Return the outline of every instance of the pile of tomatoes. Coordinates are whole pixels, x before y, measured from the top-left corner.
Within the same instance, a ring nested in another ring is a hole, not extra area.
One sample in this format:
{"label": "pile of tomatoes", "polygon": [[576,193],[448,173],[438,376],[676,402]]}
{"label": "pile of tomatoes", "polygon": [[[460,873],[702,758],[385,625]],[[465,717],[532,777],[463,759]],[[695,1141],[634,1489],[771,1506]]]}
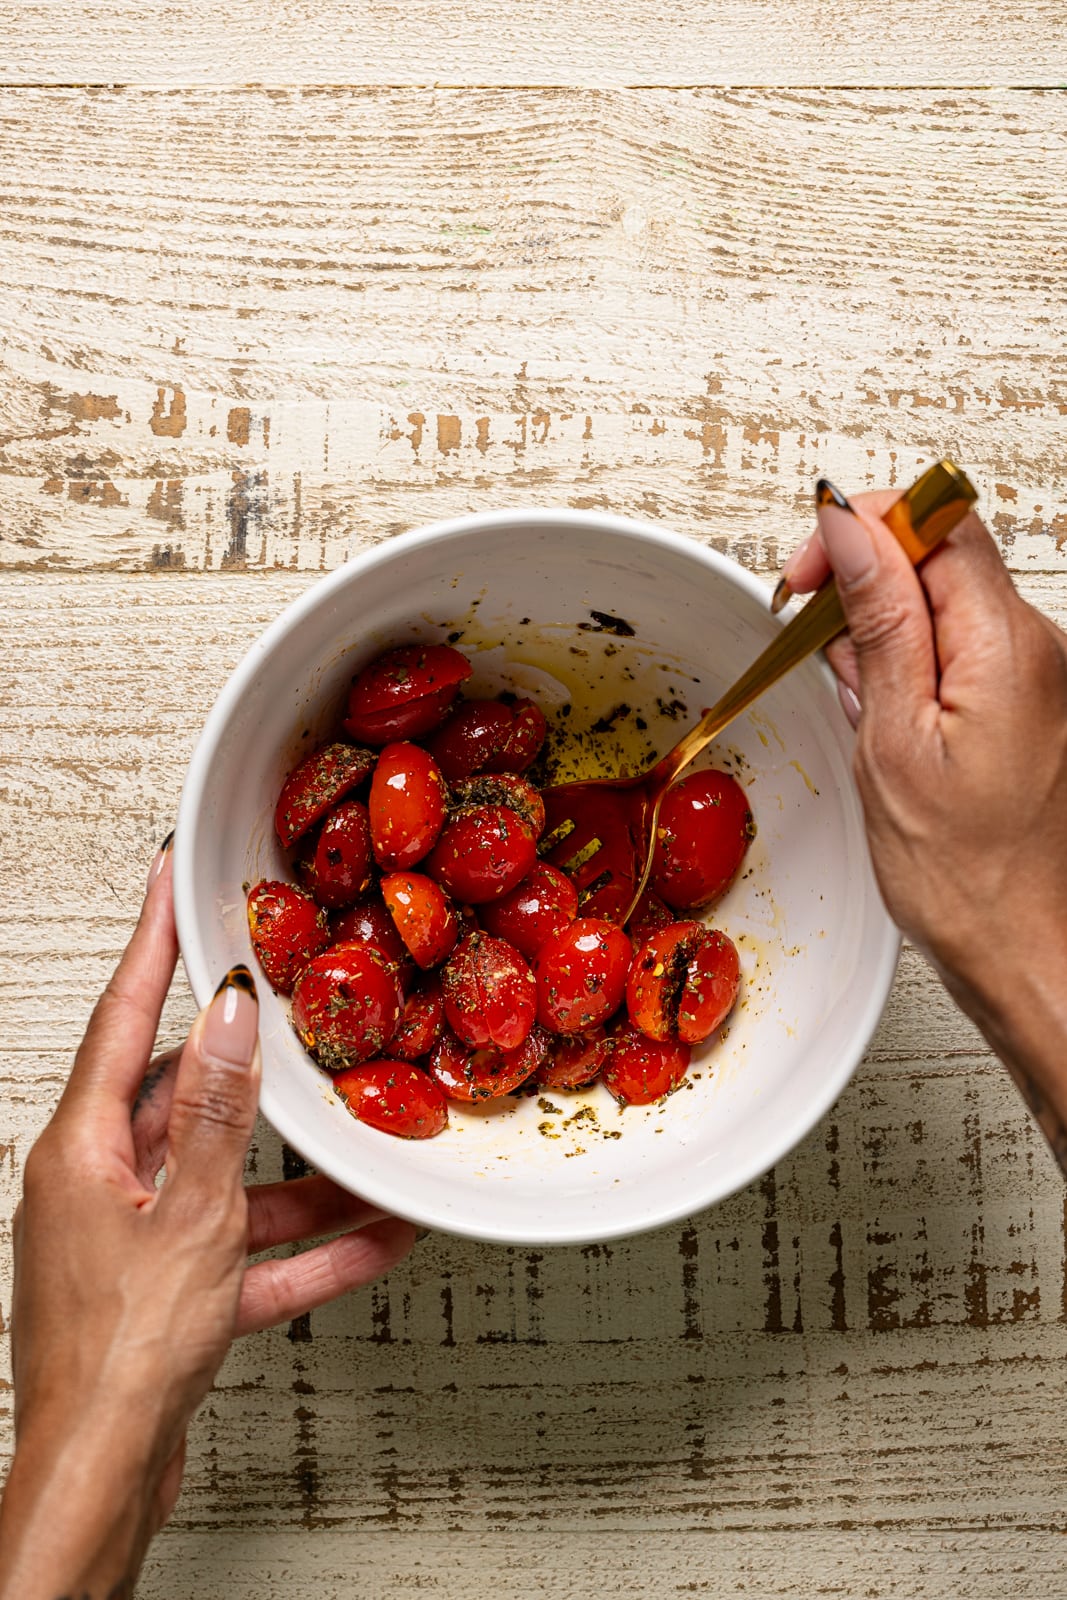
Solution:
{"label": "pile of tomatoes", "polygon": [[399,1137],[428,1138],[446,1127],[448,1100],[472,1103],[508,1094],[528,1082],[543,1090],[579,1089],[599,1078],[622,1105],[656,1101],[678,1087],[688,1067],[691,1047],[719,1029],[738,996],[738,952],[728,937],[683,914],[709,906],[734,879],[754,830],[744,791],[726,772],[704,771],[685,778],[667,793],[661,814],[652,880],[626,930],[609,920],[581,915],[578,892],[566,873],[537,855],[546,820],[542,796],[525,777],[546,740],[546,718],[529,699],[462,699],[459,690],[472,671],[464,656],[447,645],[399,647],[380,655],[353,681],[340,737],[312,751],[287,776],[274,820],[281,845],[292,853],[296,882],[261,881],[247,893],[252,946],[272,987],[292,998],[293,1026],[356,1118]]}

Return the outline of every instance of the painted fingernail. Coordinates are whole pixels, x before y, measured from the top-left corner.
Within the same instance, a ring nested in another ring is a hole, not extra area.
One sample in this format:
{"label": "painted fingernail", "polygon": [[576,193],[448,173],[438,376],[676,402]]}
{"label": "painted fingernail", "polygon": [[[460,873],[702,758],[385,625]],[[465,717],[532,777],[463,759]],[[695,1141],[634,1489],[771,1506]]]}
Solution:
{"label": "painted fingernail", "polygon": [[431,1230],[427,1228],[416,1229],[415,1238],[416,1242],[420,1242],[431,1235]]}
{"label": "painted fingernail", "polygon": [[855,582],[866,576],[875,567],[876,557],[874,545],[866,526],[856,514],[845,497],[826,479],[819,479],[816,489],[816,513],[823,544],[838,581]]}
{"label": "painted fingernail", "polygon": [[862,710],[861,704],[856,694],[847,684],[838,681],[838,694],[841,705],[846,717],[853,728],[858,726]]}
{"label": "painted fingernail", "polygon": [[770,604],[771,614],[778,615],[792,597],[793,591],[787,578],[784,574],[780,579],[774,591]]}
{"label": "painted fingernail", "polygon": [[249,1065],[255,1050],[259,1017],[257,996],[252,974],[246,966],[238,965],[228,971],[222,980],[208,1009],[204,1024],[201,1042],[203,1053],[212,1059],[238,1065]]}
{"label": "painted fingernail", "polygon": [[161,874],[173,847],[174,830],[170,831],[159,847],[150,868],[147,887],[150,888],[154,881]]}

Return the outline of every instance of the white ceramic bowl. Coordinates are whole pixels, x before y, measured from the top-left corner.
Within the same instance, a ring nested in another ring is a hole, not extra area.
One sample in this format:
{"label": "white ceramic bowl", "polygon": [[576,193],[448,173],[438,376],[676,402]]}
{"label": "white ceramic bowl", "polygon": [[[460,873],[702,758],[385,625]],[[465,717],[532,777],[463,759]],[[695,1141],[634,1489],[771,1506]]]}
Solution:
{"label": "white ceramic bowl", "polygon": [[[803,1137],[834,1103],[863,1055],[891,988],[899,945],[872,876],[850,764],[851,736],[826,665],[814,659],[793,672],[723,736],[714,762],[729,761],[747,786],[759,830],[742,876],[709,918],[738,940],[744,990],[725,1037],[695,1051],[690,1083],[660,1106],[619,1109],[602,1087],[579,1094],[529,1098],[478,1108],[452,1108],[449,1129],[431,1141],[406,1142],[364,1127],[350,1116],[292,1032],[286,1004],[263,981],[251,951],[242,884],[287,873],[271,824],[275,801],[288,767],[333,726],[353,673],[387,645],[441,639],[458,630],[475,669],[468,693],[509,686],[533,691],[548,712],[572,704],[566,727],[586,726],[624,701],[649,724],[644,738],[662,752],[762,648],[780,624],[769,615],[765,587],[737,565],[683,536],[611,516],[563,511],[518,511],[469,516],[394,538],[326,577],[286,610],[253,646],[221,692],[190,762],[177,822],[175,856],[177,918],[184,961],[197,1003],[206,1004],[224,970],[243,960],[256,972],[262,1007],[263,1112],[281,1135],[313,1165],[364,1198],[422,1225],[485,1240],[529,1244],[589,1242],[637,1233],[702,1210],[758,1177]],[[591,611],[622,617],[634,628],[633,639],[596,631]],[[606,771],[618,752],[609,736],[598,751]]]}

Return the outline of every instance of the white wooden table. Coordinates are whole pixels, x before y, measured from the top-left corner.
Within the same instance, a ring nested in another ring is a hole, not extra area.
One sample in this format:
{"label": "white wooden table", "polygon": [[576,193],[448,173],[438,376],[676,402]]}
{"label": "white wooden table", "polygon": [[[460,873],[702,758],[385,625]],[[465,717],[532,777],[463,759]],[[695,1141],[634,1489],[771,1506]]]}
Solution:
{"label": "white wooden table", "polygon": [[[439,0],[159,6],[0,0],[0,505],[3,1194],[9,1220],[26,1151],[52,1106],[89,1008],[129,931],[153,847],[171,825],[185,763],[207,708],[249,641],[295,594],[367,543],[443,515],[500,505],[565,503],[655,518],[716,544],[768,578],[808,525],[812,483],[822,470],[849,489],[900,482],[945,449],[969,466],[1020,588],[1061,621],[1067,616],[1066,107],[1067,53],[1060,0],[982,9],[963,0],[653,6]],[[1012,1087],[919,959],[909,953],[868,1060],[832,1114],[776,1172],[707,1216],[629,1244],[548,1253],[427,1239],[385,1285],[235,1349],[193,1432],[186,1488],[143,1579],[149,1600],[319,1600],[323,1596],[724,1596],[1057,1600],[1067,1589],[1063,1484],[1067,1315],[1063,1188]],[[262,1127],[252,1157],[261,1178],[283,1171],[279,1141]],[[189,997],[175,994],[167,1037],[188,1025]],[[0,1306],[10,1308],[10,1226],[6,1222]]]}

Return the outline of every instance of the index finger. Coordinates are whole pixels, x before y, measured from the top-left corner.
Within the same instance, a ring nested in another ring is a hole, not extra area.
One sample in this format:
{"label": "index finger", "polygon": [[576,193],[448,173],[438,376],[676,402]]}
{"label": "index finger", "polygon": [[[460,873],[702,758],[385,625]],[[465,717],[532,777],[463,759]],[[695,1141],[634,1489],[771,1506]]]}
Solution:
{"label": "index finger", "polygon": [[139,921],[122,957],[93,1012],[76,1058],[60,1105],[93,1097],[131,1106],[150,1059],[162,1009],[174,973],[178,951],[173,909],[172,856],[168,839],[153,865]]}

